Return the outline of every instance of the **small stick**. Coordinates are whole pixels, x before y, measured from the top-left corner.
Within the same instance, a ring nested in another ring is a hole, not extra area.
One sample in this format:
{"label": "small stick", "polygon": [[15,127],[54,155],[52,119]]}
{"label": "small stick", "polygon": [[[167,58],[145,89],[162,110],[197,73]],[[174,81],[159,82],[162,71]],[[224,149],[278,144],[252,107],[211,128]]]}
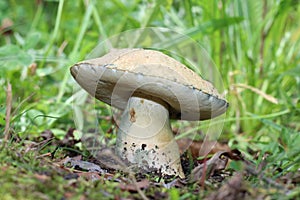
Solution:
{"label": "small stick", "polygon": [[51,152],[50,152],[43,154],[36,157],[38,160],[38,158],[47,157],[51,157],[51,155],[52,157]]}
{"label": "small stick", "polygon": [[12,99],[12,88],[10,83],[8,81],[7,85],[6,96],[7,94],[6,99],[6,115],[5,119],[6,125],[5,123],[4,138],[4,142],[5,144],[10,137],[10,119],[11,115]]}

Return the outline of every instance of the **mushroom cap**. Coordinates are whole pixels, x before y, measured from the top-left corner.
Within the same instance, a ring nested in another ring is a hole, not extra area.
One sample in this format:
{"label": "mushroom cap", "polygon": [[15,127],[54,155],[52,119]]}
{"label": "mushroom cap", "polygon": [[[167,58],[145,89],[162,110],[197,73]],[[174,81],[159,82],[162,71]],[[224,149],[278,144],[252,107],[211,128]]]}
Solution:
{"label": "mushroom cap", "polygon": [[195,120],[203,120],[212,118],[224,113],[229,105],[227,101],[223,99],[211,83],[203,79],[194,72],[176,60],[158,51],[141,49],[113,49],[111,52],[99,58],[87,60],[78,63],[71,67],[71,74],[79,84],[83,88],[90,94],[99,100],[118,108],[124,110],[130,97],[135,96],[166,103],[170,114],[170,119]]}

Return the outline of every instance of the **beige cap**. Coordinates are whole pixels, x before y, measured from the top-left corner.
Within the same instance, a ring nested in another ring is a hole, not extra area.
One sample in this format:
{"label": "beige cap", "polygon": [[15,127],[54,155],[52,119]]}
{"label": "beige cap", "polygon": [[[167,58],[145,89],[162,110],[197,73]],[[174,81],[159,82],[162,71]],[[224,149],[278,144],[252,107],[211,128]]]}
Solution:
{"label": "beige cap", "polygon": [[120,109],[125,109],[129,98],[133,96],[141,97],[147,99],[154,100],[158,99],[163,101],[167,104],[171,119],[194,120],[203,120],[212,118],[224,113],[229,105],[227,101],[223,98],[220,95],[210,82],[203,79],[197,74],[176,60],[158,51],[141,49],[114,49],[109,53],[99,58],[83,61],[74,65],[71,69],[71,73],[77,82],[90,94],[101,101]]}

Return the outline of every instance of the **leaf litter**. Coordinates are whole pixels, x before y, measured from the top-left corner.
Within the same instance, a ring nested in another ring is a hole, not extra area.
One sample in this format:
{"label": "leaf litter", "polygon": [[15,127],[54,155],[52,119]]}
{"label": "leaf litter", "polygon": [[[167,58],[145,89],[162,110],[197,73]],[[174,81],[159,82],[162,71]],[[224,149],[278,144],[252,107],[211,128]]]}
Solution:
{"label": "leaf litter", "polygon": [[[262,170],[263,166],[256,167],[254,163],[248,160],[237,150],[231,150],[228,146],[221,144],[217,144],[215,149],[211,151],[213,153],[200,159],[198,154],[182,154],[182,162],[187,179],[182,179],[175,177],[162,176],[159,174],[155,174],[140,172],[132,173],[132,170],[125,165],[122,160],[115,155],[113,149],[107,148],[103,148],[96,157],[70,152],[66,148],[60,157],[57,157],[57,152],[59,148],[73,146],[81,140],[75,140],[72,134],[73,130],[70,129],[63,140],[56,139],[50,131],[43,132],[39,141],[24,143],[24,152],[36,152],[35,157],[51,171],[35,172],[34,177],[42,183],[52,180],[53,170],[62,176],[65,180],[69,180],[72,187],[78,187],[78,185],[74,180],[83,179],[89,182],[99,182],[107,184],[114,184],[122,191],[129,192],[130,195],[137,195],[143,199],[151,198],[152,199],[167,198],[168,196],[163,188],[167,189],[176,188],[180,190],[183,195],[188,191],[193,195],[202,197],[208,199],[236,199],[245,198],[258,199],[262,197],[268,197],[270,190],[260,191],[260,195],[256,194],[258,189],[254,187],[247,181],[250,177],[259,179],[271,188],[275,188],[278,193],[283,194],[287,194],[294,185],[299,184],[299,174],[289,173],[277,180],[267,177]],[[228,168],[231,162],[238,162],[242,163],[242,168],[238,171]],[[48,146],[57,147],[53,152],[42,153],[42,150]],[[195,141],[187,152],[197,152],[198,145]],[[206,196],[205,191],[211,191]],[[288,183],[289,189],[284,185]],[[262,161],[260,165],[265,165]],[[6,168],[0,168],[5,171]],[[17,154],[21,157],[21,153]],[[109,193],[113,196],[115,194]]]}

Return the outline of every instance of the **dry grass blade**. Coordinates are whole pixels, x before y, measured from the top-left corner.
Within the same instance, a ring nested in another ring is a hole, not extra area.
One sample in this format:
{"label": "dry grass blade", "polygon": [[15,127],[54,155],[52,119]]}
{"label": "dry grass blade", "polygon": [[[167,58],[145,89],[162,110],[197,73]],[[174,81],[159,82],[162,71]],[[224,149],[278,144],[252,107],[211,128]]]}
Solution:
{"label": "dry grass blade", "polygon": [[278,100],[272,96],[267,94],[260,90],[254,87],[244,84],[234,84],[235,87],[238,87],[247,89],[251,90],[251,91],[256,93],[261,96],[268,101],[274,103],[274,104],[278,104]]}
{"label": "dry grass blade", "polygon": [[7,94],[6,99],[6,115],[5,119],[6,125],[5,123],[4,138],[4,142],[6,143],[7,141],[10,137],[10,118],[11,114],[12,100],[12,88],[10,83],[8,81],[7,85],[6,96]]}

